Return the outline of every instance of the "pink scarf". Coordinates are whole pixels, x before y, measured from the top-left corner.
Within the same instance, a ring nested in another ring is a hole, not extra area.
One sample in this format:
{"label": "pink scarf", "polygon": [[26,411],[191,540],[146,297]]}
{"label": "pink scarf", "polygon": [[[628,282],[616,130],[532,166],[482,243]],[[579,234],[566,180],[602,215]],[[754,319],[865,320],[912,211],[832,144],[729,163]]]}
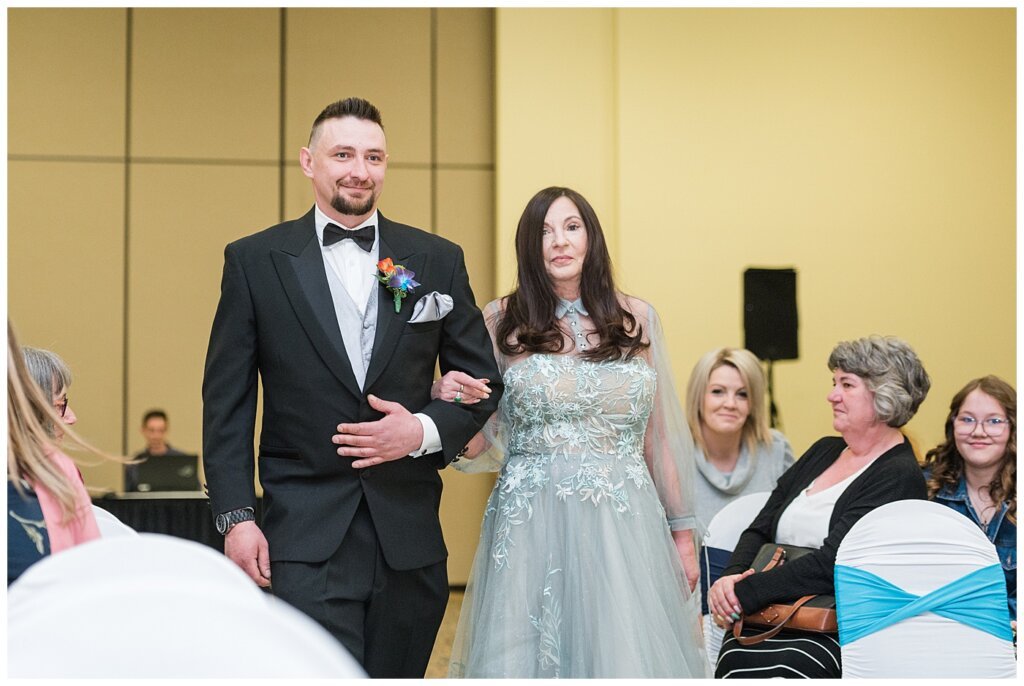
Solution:
{"label": "pink scarf", "polygon": [[74,462],[57,448],[53,448],[48,455],[74,486],[77,509],[76,516],[64,523],[60,502],[42,486],[33,483],[33,488],[38,498],[48,533],[51,553],[56,553],[88,541],[100,538],[100,533],[92,509],[91,500],[85,488],[81,475]]}

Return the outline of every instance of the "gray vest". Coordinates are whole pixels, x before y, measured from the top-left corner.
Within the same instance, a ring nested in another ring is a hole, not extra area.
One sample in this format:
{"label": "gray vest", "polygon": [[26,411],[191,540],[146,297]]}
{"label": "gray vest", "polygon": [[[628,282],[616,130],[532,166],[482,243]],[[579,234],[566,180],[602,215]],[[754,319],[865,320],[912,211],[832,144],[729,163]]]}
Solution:
{"label": "gray vest", "polygon": [[338,323],[352,369],[361,390],[363,386],[372,353],[376,327],[378,296],[377,288],[371,288],[365,312],[361,315],[354,301],[341,281],[330,266],[325,263],[325,269]]}

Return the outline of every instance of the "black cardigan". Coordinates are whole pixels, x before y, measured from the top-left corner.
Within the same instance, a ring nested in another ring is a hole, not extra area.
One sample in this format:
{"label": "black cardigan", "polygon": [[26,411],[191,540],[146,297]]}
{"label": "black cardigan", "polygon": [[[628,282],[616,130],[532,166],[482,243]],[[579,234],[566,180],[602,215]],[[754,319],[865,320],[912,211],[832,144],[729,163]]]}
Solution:
{"label": "black cardigan", "polygon": [[[833,594],[835,557],[840,543],[852,526],[863,516],[875,508],[890,502],[909,499],[926,499],[926,484],[909,441],[904,437],[903,443],[892,448],[877,459],[849,485],[836,502],[830,521],[828,534],[819,550],[764,573],[756,573],[737,583],[734,589],[745,613],[752,613],[773,602],[795,599],[807,594]],[[782,475],[765,506],[741,536],[727,566],[722,575],[738,574],[747,570],[763,543],[774,542],[779,519],[787,506],[821,474],[836,461],[846,445],[842,437],[825,437],[813,444],[799,460]]]}

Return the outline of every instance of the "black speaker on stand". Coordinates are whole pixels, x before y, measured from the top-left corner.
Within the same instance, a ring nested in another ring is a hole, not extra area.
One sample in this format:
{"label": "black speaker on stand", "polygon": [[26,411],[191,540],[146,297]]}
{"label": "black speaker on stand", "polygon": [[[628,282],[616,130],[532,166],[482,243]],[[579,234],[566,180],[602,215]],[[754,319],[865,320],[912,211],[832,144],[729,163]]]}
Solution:
{"label": "black speaker on stand", "polygon": [[744,315],[745,347],[766,362],[770,420],[771,427],[775,427],[778,422],[778,414],[773,393],[773,362],[779,360],[798,359],[798,316],[796,300],[796,271],[791,268],[776,269],[748,268],[744,273]]}

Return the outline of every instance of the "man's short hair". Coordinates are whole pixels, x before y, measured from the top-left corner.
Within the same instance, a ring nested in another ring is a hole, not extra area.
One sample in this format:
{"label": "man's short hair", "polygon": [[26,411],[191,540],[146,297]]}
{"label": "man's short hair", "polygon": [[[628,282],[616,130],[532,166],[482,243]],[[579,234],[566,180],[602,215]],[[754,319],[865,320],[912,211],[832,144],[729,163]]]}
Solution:
{"label": "man's short hair", "polygon": [[313,141],[321,124],[326,120],[347,117],[353,117],[375,123],[383,129],[381,114],[377,107],[365,99],[356,97],[352,97],[334,102],[325,107],[313,122],[309,138],[310,145]]}
{"label": "man's short hair", "polygon": [[166,412],[160,409],[154,409],[146,412],[144,415],[142,422],[142,426],[145,427],[150,419],[154,418],[158,418],[163,419],[167,424],[168,420]]}

